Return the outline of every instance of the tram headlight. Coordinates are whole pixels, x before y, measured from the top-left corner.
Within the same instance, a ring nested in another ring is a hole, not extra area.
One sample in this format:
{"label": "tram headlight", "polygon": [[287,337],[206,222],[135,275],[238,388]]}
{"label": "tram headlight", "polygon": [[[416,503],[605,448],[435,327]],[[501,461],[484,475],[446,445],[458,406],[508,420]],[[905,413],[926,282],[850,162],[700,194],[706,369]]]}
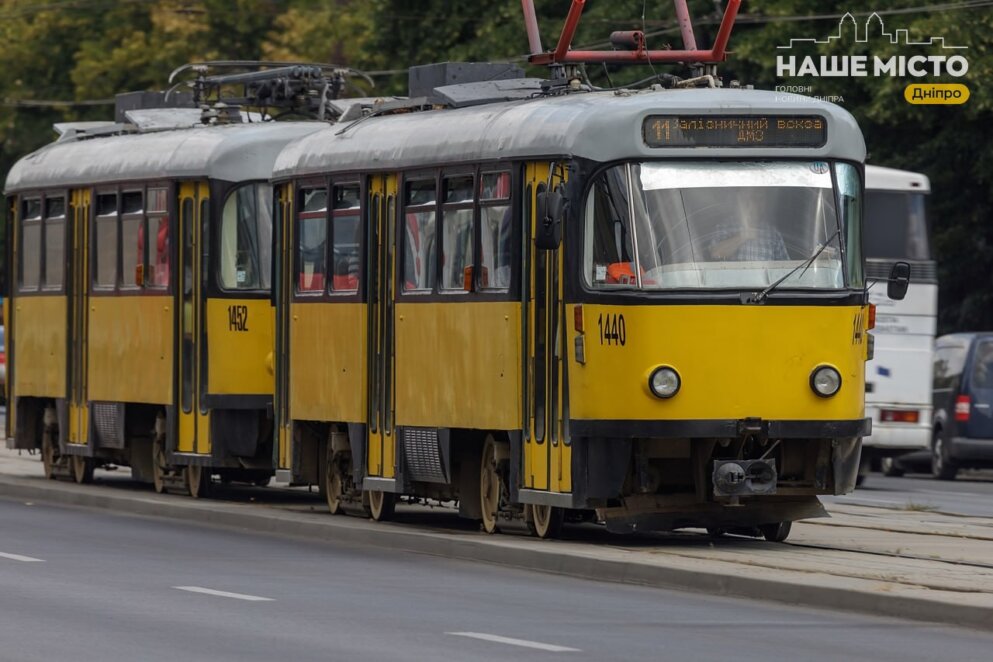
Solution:
{"label": "tram headlight", "polygon": [[659,398],[666,399],[673,397],[679,390],[681,386],[681,379],[675,369],[667,366],[663,366],[655,369],[651,374],[649,378],[649,387],[652,393]]}
{"label": "tram headlight", "polygon": [[825,365],[816,367],[810,376],[810,385],[815,394],[825,398],[833,396],[839,391],[842,383],[842,379],[838,370],[831,366]]}

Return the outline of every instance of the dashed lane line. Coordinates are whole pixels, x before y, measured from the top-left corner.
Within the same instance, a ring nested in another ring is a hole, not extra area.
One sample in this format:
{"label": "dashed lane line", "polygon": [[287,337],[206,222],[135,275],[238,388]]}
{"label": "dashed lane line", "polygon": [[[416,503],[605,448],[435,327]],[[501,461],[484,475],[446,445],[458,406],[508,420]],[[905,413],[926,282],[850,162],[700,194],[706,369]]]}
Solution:
{"label": "dashed lane line", "polygon": [[474,632],[447,632],[446,635],[463,637],[504,644],[541,650],[551,652],[581,652],[580,649],[545,643],[519,639],[505,637],[491,634]]}
{"label": "dashed lane line", "polygon": [[247,601],[273,601],[273,598],[223,591],[195,586],[173,586],[174,589],[190,592]]}
{"label": "dashed lane line", "polygon": [[25,562],[46,562],[42,559],[26,556],[16,554],[6,553],[0,552],[0,558],[4,558],[16,561]]}

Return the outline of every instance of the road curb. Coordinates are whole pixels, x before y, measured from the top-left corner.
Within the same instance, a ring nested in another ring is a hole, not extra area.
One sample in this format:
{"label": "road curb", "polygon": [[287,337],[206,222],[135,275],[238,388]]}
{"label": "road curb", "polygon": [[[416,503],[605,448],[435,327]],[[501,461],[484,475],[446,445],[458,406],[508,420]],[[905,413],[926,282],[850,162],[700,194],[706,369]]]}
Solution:
{"label": "road curb", "polygon": [[884,591],[845,586],[846,578],[838,578],[838,587],[703,569],[693,569],[597,557],[593,546],[588,554],[565,550],[554,543],[518,538],[414,528],[400,524],[378,524],[358,518],[321,516],[257,505],[162,496],[136,492],[123,492],[108,488],[0,475],[0,498],[97,509],[284,536],[393,549],[458,560],[482,562],[531,571],[544,572],[592,580],[680,590],[722,596],[766,600],[780,603],[993,630],[993,607],[957,603],[952,600],[888,594]]}

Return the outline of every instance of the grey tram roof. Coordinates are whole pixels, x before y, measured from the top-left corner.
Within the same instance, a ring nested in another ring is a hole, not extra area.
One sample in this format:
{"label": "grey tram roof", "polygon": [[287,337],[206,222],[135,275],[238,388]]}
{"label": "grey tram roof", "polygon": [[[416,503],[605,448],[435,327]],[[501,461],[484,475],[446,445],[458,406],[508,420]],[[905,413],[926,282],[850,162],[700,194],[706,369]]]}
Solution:
{"label": "grey tram roof", "polygon": [[[837,105],[809,98],[778,93],[743,89],[680,89],[632,92],[623,95],[612,92],[583,93],[499,103],[448,110],[429,111],[369,118],[346,124],[335,125],[288,145],[276,161],[274,178],[279,179],[334,171],[381,170],[412,168],[431,165],[553,157],[582,157],[604,162],[621,159],[700,156],[740,158],[744,156],[835,158],[863,161],[866,153],[864,139],[853,117]],[[828,119],[827,144],[819,148],[648,148],[642,138],[642,120],[649,115],[665,113],[709,115],[763,114],[797,115],[818,114]]]}
{"label": "grey tram roof", "polygon": [[326,125],[320,122],[267,122],[261,123],[221,125],[84,138],[71,138],[58,140],[19,160],[9,172],[5,187],[6,193],[48,188],[66,188],[115,182],[186,178],[209,178],[228,181],[267,180],[271,178],[273,163],[282,148],[291,141],[316,131]]}

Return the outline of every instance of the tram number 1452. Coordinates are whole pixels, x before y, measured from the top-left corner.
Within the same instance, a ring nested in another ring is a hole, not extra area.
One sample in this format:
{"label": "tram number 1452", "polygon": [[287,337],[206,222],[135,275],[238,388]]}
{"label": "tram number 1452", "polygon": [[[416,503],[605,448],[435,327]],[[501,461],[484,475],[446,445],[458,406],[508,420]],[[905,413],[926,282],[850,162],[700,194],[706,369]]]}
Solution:
{"label": "tram number 1452", "polygon": [[600,314],[598,318],[598,324],[600,341],[601,345],[615,345],[624,346],[626,343],[626,329],[625,320],[623,314]]}

